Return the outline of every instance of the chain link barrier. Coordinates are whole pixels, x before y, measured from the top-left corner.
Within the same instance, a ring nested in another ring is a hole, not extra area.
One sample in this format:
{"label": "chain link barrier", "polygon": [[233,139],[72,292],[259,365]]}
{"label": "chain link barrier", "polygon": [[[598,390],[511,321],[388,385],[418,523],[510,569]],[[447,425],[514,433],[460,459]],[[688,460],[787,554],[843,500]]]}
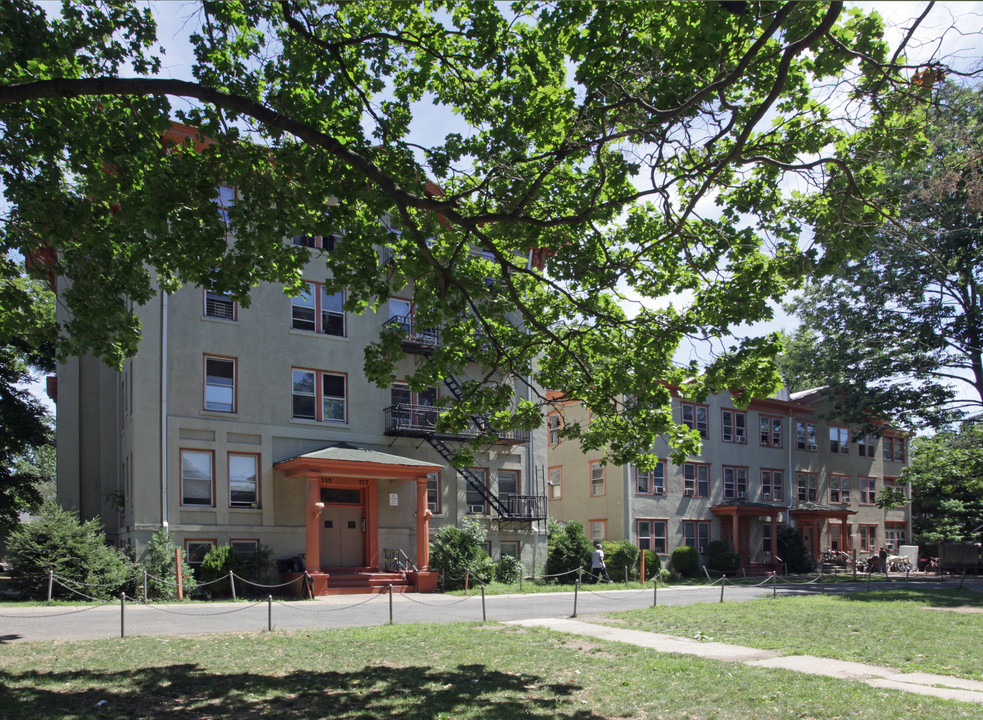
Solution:
{"label": "chain link barrier", "polygon": [[260,600],[227,610],[211,612],[192,612],[170,609],[159,604],[140,601],[138,598],[123,595],[126,599],[139,605],[162,613],[194,617],[206,617],[235,614],[251,608],[266,602],[266,600]]}
{"label": "chain link barrier", "polygon": [[366,599],[349,605],[338,607],[319,607],[317,608],[294,605],[282,600],[272,600],[276,604],[294,610],[312,613],[324,613],[341,611],[365,605],[379,598],[385,597],[385,594],[370,594]]}

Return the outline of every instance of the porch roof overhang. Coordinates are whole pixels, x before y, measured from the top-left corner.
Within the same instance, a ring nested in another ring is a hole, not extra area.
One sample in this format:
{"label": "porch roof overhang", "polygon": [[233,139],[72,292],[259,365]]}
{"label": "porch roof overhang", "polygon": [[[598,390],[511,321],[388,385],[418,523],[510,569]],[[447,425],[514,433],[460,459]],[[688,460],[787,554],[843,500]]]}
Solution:
{"label": "porch roof overhang", "polygon": [[838,519],[845,522],[849,515],[856,515],[856,511],[831,506],[813,502],[804,502],[796,505],[790,508],[790,516],[799,519]]}
{"label": "porch roof overhang", "polygon": [[333,443],[321,449],[275,463],[273,468],[283,471],[286,477],[301,477],[313,474],[340,476],[355,478],[390,479],[416,479],[444,469],[443,465],[392,454],[344,443]]}
{"label": "porch roof overhang", "polygon": [[725,516],[757,517],[766,515],[772,517],[777,517],[777,515],[787,509],[785,506],[768,503],[756,502],[745,500],[735,500],[712,506],[710,509],[713,514]]}

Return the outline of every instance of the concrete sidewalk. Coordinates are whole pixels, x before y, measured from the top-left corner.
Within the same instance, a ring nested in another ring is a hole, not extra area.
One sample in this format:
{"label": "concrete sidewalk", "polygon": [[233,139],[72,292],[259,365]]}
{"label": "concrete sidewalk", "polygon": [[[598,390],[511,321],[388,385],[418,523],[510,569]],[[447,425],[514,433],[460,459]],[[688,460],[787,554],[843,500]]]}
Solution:
{"label": "concrete sidewalk", "polygon": [[925,673],[904,673],[892,668],[804,655],[786,656],[779,652],[717,642],[704,642],[689,638],[587,623],[572,619],[549,618],[510,621],[505,624],[529,627],[543,627],[551,630],[604,640],[625,643],[654,650],[658,652],[685,654],[726,662],[737,662],[751,666],[782,669],[809,674],[862,682],[872,687],[900,690],[945,699],[983,704],[983,682]]}

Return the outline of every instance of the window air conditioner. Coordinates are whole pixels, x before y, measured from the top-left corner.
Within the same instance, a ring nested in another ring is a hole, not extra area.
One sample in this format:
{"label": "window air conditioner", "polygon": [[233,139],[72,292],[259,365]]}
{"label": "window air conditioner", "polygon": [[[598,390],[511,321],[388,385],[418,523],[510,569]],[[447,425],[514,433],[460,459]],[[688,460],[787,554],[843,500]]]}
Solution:
{"label": "window air conditioner", "polygon": [[663,487],[655,487],[653,491],[653,494],[660,495],[664,495],[665,493],[665,488]]}
{"label": "window air conditioner", "polygon": [[762,499],[765,500],[771,500],[771,493],[769,492],[763,492],[762,495]]}
{"label": "window air conditioner", "polygon": [[703,545],[699,546],[698,551],[701,554],[706,554],[706,546],[701,546]]}
{"label": "window air conditioner", "polygon": [[691,488],[684,489],[684,493],[683,491],[684,496],[694,496],[695,492],[693,488]]}
{"label": "window air conditioner", "polygon": [[747,493],[746,491],[742,491],[737,493],[738,500],[739,499],[747,499]]}

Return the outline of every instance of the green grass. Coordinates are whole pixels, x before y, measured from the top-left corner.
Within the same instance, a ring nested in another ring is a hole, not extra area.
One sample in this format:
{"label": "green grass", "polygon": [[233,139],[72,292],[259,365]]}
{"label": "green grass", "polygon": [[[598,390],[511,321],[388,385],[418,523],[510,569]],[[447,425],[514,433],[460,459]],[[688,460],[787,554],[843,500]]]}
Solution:
{"label": "green grass", "polygon": [[711,603],[680,607],[661,606],[654,608],[613,613],[600,621],[643,630],[690,637],[698,635],[719,641],[766,649],[780,650],[788,654],[805,654],[896,667],[909,672],[929,672],[983,680],[983,667],[980,663],[980,642],[983,637],[983,613],[950,612],[944,609],[958,607],[983,608],[983,594],[965,589],[937,590],[917,588],[882,590],[837,596],[764,598],[740,603]]}
{"label": "green grass", "polygon": [[0,707],[8,720],[116,718],[361,718],[572,718],[713,718],[720,720],[811,718],[818,720],[840,718],[949,720],[980,717],[979,706],[869,688],[863,684],[658,653],[617,643],[603,643],[555,633],[495,625],[457,624],[453,625],[415,625],[331,631],[229,635],[186,638],[136,638],[70,643],[22,643],[0,646]]}

